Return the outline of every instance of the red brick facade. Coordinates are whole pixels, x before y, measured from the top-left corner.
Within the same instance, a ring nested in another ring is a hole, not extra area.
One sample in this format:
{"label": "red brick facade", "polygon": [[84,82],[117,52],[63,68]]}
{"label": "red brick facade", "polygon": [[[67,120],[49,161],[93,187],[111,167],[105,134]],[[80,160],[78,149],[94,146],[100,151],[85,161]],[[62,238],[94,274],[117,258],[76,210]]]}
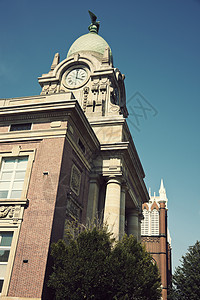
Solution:
{"label": "red brick facade", "polygon": [[[156,209],[159,213],[159,235],[152,235],[150,230],[148,234],[142,233],[141,240],[145,245],[148,252],[150,252],[153,258],[157,264],[160,272],[161,277],[162,289],[162,299],[167,300],[167,295],[168,289],[171,285],[172,272],[171,257],[171,246],[169,242],[169,236],[167,224],[167,210],[166,205],[167,199],[162,199],[162,197],[158,197],[152,196],[154,197],[150,197],[151,205],[150,211]],[[149,210],[149,204],[143,204],[143,211],[145,209]],[[148,223],[151,224],[151,222]]]}
{"label": "red brick facade", "polygon": [[[8,296],[13,297],[19,297],[51,299],[46,286],[46,279],[51,267],[49,255],[51,243],[63,237],[65,220],[71,216],[78,218],[81,223],[86,223],[86,214],[88,194],[91,157],[98,149],[98,142],[96,137],[92,131],[88,131],[88,122],[84,116],[79,117],[76,111],[77,104],[74,100],[74,109],[69,108],[70,117],[57,116],[57,120],[62,121],[58,128],[64,130],[64,135],[58,134],[52,125],[55,119],[51,119],[47,113],[47,121],[45,116],[41,116],[42,121],[35,119],[33,122],[26,114],[26,121],[33,123],[30,135],[24,134],[24,141],[21,137],[19,142],[15,141],[5,142],[0,144],[0,153],[4,156],[15,147],[19,147],[21,153],[30,150],[36,153],[33,160],[27,194],[28,203],[25,207],[19,235],[14,258],[12,272],[9,285]],[[73,168],[80,174],[79,190],[73,190],[72,176]],[[79,134],[78,126],[81,126],[85,139]],[[6,132],[6,126],[1,126],[0,132]],[[79,143],[79,139],[83,140],[84,145],[80,148]],[[37,136],[32,139],[31,134],[35,132]],[[49,134],[44,137],[45,131]],[[12,133],[10,133],[11,140],[13,139]]]}

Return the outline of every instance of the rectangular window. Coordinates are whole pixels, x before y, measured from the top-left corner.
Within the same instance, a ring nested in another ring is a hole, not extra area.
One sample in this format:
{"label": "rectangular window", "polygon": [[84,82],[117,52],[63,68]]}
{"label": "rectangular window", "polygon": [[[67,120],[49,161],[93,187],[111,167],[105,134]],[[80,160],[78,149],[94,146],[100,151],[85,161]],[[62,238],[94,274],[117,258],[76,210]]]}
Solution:
{"label": "rectangular window", "polygon": [[84,154],[85,152],[85,147],[80,139],[78,140],[78,144],[81,149]]}
{"label": "rectangular window", "polygon": [[27,130],[31,130],[31,127],[32,123],[25,123],[23,124],[12,124],[10,127],[10,131],[18,131]]}
{"label": "rectangular window", "polygon": [[10,199],[21,198],[26,170],[27,166],[28,158],[28,156],[24,157],[12,158],[3,158],[0,173],[0,199],[6,199],[4,198]]}
{"label": "rectangular window", "polygon": [[8,263],[11,246],[13,236],[13,232],[0,232],[0,293],[1,293],[3,285],[6,272],[7,265]]}
{"label": "rectangular window", "polygon": [[159,235],[159,213],[156,209],[153,209],[152,213],[151,211],[151,235]]}
{"label": "rectangular window", "polygon": [[141,225],[141,234],[144,235],[149,235],[149,212],[145,209],[144,208],[143,213],[144,219],[142,220]]}

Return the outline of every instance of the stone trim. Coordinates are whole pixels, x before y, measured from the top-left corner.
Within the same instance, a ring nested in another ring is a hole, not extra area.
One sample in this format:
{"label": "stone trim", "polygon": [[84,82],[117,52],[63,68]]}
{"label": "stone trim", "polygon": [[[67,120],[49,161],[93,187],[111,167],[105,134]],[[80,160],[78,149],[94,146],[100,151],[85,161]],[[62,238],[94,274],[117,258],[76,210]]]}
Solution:
{"label": "stone trim", "polygon": [[[23,188],[22,193],[20,199],[16,199],[17,201],[23,199],[23,202],[25,198],[26,200],[26,196],[31,173],[33,161],[34,161],[35,153],[35,149],[29,150],[21,149],[21,147],[19,146],[17,151],[16,147],[13,147],[13,150],[8,152],[0,152],[0,165],[1,167],[1,162],[3,158],[11,157],[15,157],[28,156],[28,160],[26,172],[24,180]],[[6,199],[0,199],[0,203],[5,202],[9,204],[10,200],[9,202],[10,199],[4,198]],[[15,203],[15,200],[11,199],[12,200],[10,201]]]}
{"label": "stone trim", "polygon": [[21,222],[20,224],[13,225],[15,224],[4,223],[4,225],[0,220],[0,231],[12,231],[13,233],[13,237],[10,251],[9,258],[8,262],[5,276],[2,290],[1,294],[0,299],[6,299],[8,300],[10,298],[5,297],[8,291],[8,289],[12,272],[13,264],[15,256],[16,250],[17,245],[20,231],[21,226]]}
{"label": "stone trim", "polygon": [[23,218],[24,208],[28,201],[26,198],[32,167],[35,155],[35,149],[29,150],[23,149],[19,146],[14,145],[12,150],[7,152],[0,152],[0,167],[1,165],[2,158],[13,157],[28,156],[28,160],[21,197],[20,199],[0,199],[0,231],[13,231],[13,238],[11,246],[9,258],[7,266],[6,273],[4,280],[4,282],[0,299],[13,299],[9,297],[5,297],[8,291],[11,276],[16,250],[18,240],[21,226],[21,223]]}

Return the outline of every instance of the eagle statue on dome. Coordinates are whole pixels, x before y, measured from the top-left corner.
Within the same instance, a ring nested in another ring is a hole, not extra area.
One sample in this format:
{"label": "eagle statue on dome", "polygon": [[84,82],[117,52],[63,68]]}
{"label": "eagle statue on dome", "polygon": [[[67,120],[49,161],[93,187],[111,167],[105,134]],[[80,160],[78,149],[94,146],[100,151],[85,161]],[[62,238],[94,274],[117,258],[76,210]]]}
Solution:
{"label": "eagle statue on dome", "polygon": [[88,11],[90,16],[91,20],[92,23],[90,24],[88,28],[90,32],[98,33],[100,24],[99,23],[101,22],[97,21],[95,20],[97,20],[97,16],[93,13],[90,11]]}

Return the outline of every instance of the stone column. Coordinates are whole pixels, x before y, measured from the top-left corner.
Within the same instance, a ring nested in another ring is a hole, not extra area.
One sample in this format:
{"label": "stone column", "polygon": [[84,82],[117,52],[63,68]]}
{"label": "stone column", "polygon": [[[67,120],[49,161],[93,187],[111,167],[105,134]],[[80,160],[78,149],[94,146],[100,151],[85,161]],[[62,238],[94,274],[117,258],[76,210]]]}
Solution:
{"label": "stone column", "polygon": [[94,221],[95,218],[97,218],[98,205],[99,193],[99,184],[98,177],[94,177],[90,179],[89,190],[88,198],[87,213],[87,221]]}
{"label": "stone column", "polygon": [[138,223],[138,210],[136,209],[131,209],[128,211],[127,218],[127,231],[128,235],[132,234],[138,241],[138,230],[139,232]]}
{"label": "stone column", "polygon": [[122,186],[121,192],[121,196],[120,211],[120,230],[119,239],[122,239],[125,233],[125,201],[126,191],[126,187],[124,186]]}
{"label": "stone column", "polygon": [[120,216],[121,210],[120,212],[121,192],[121,180],[115,177],[110,177],[108,181],[107,180],[106,195],[105,199],[104,218],[104,223],[108,225],[109,232],[113,232],[115,238],[119,240],[120,230]]}

